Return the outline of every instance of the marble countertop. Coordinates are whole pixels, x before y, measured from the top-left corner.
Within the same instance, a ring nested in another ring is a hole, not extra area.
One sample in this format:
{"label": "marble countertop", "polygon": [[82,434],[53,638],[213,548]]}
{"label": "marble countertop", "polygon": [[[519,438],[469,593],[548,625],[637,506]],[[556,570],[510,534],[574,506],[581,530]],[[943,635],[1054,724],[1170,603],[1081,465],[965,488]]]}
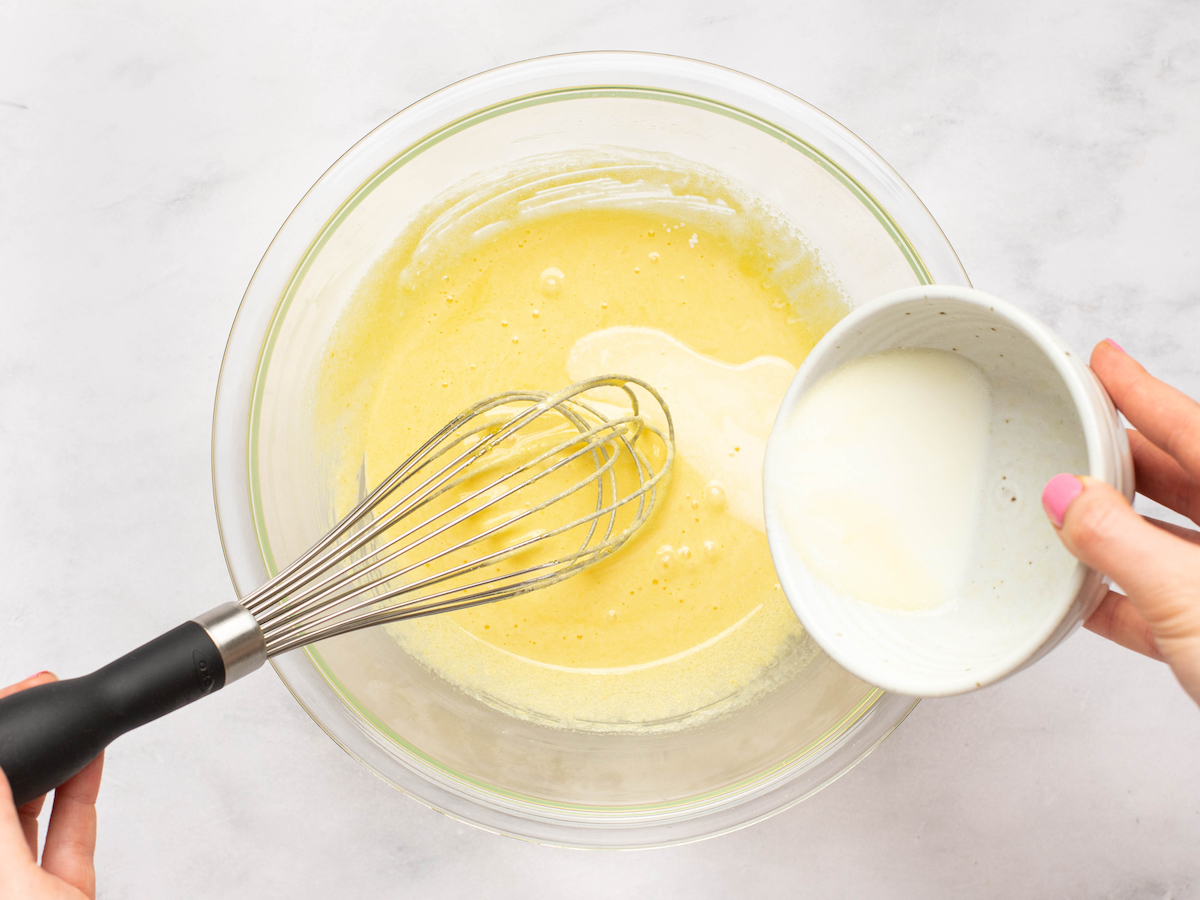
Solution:
{"label": "marble countertop", "polygon": [[[394,111],[449,82],[507,61],[578,49],[648,49],[714,61],[768,80],[810,101],[865,139],[911,183],[950,238],[975,284],[1033,310],[1079,349],[1111,336],[1161,376],[1200,396],[1200,4],[1171,1],[1022,0],[999,5],[930,0],[721,3],[710,0],[402,4],[368,0],[172,4],[47,2],[0,5],[0,684],[46,669],[77,675],[232,594],[213,514],[208,455],[212,404],[224,342],[244,288],[261,254],[298,198],[342,151]],[[697,845],[632,853],[567,852],[497,837],[447,819],[386,787],[321,734],[270,671],[123,739],[110,752],[100,803],[99,896],[551,898],[1008,897],[1200,898],[1200,714],[1164,667],[1081,632],[1032,669],[970,697],[924,702],[868,760],[812,799],[759,825]]]}

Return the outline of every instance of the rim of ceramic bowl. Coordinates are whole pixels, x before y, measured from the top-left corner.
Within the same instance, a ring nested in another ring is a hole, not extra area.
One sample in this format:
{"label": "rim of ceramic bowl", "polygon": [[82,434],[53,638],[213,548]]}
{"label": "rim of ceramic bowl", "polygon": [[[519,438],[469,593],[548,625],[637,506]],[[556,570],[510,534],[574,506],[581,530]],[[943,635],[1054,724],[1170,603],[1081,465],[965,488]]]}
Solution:
{"label": "rim of ceramic bowl", "polygon": [[[791,410],[824,374],[822,367],[833,354],[839,365],[857,357],[842,351],[863,321],[889,309],[924,300],[943,301],[983,310],[1010,324],[1042,354],[1063,382],[1079,420],[1086,450],[1089,476],[1108,482],[1132,499],[1132,480],[1113,436],[1121,427],[1111,400],[1088,381],[1086,365],[1050,327],[1013,303],[980,290],[952,285],[924,285],[892,292],[853,310],[829,330],[805,359],[780,408]],[[1095,605],[1092,596],[1099,578],[1088,566],[1076,561],[1068,587],[1054,601],[1052,616],[1003,659],[991,666],[952,678],[922,679],[896,672],[889,664],[843,640],[835,640],[823,621],[795,599],[808,596],[800,590],[789,564],[776,567],[788,598],[806,630],[828,655],[849,671],[891,691],[922,697],[940,697],[972,692],[1007,678],[1039,659],[1079,625]],[[776,510],[769,503],[766,512],[768,534],[773,544],[785,542]],[[772,453],[769,443],[765,472],[777,470],[784,464],[780,452]]]}
{"label": "rim of ceramic bowl", "polygon": [[[230,332],[217,389],[212,442],[214,496],[223,549],[234,585],[241,596],[264,581],[275,565],[257,519],[256,418],[265,366],[294,286],[329,235],[370,188],[398,166],[474,122],[517,107],[585,96],[639,96],[704,107],[763,130],[820,164],[864,203],[906,256],[919,282],[969,282],[956,255],[927,209],[891,167],[847,129],[797,97],[753,77],[704,62],[649,53],[589,52],[533,59],[484,72],[440,90],[392,116],[345,152],[304,195],[269,245],[248,286]],[[911,698],[877,692],[856,721],[823,745],[804,750],[802,772],[795,757],[716,796],[674,802],[659,810],[588,808],[577,813],[559,804],[505,795],[500,787],[484,792],[467,777],[433,769],[417,758],[402,760],[346,708],[334,709],[328,701],[342,698],[326,672],[322,695],[300,677],[319,663],[300,649],[271,662],[296,699],[331,738],[385,780],[426,805],[470,823],[512,836],[571,846],[654,846],[704,838],[749,824],[797,803],[846,772],[890,733],[916,704]],[[382,772],[381,753],[395,763]]]}

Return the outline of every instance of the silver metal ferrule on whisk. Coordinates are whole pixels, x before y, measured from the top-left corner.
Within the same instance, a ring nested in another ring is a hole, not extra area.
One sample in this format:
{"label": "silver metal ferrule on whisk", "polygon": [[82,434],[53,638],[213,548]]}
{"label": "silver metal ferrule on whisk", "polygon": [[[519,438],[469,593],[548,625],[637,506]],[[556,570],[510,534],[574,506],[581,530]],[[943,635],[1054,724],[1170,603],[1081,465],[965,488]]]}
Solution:
{"label": "silver metal ferrule on whisk", "polygon": [[224,663],[226,684],[246,676],[260,667],[268,659],[266,642],[262,630],[254,616],[243,606],[235,602],[228,602],[190,619],[203,628],[216,646]]}
{"label": "silver metal ferrule on whisk", "polygon": [[[510,391],[483,399],[445,425],[359,503],[335,528],[283,571],[239,602],[223,604],[179,625],[87,676],[39,685],[0,699],[0,764],[18,806],[48,792],[79,771],[116,737],[210,694],[260,667],[269,657],[361,628],[513,598],[559,582],[620,549],[651,515],[674,457],[674,430],[666,404],[652,386],[627,376],[607,375],[579,382],[558,392]],[[524,432],[543,439],[512,459],[505,447]],[[619,391],[617,404],[585,395],[592,390]],[[579,505],[557,506],[580,492],[596,498]],[[554,549],[549,558],[521,557],[537,547]],[[642,435],[656,436],[648,445],[641,444]]]}

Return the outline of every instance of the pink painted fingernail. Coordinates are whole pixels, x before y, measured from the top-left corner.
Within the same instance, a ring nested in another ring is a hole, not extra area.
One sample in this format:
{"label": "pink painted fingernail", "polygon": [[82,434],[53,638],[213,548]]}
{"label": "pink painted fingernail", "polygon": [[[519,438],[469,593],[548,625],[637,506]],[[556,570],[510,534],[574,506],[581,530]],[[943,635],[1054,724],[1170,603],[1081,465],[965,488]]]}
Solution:
{"label": "pink painted fingernail", "polygon": [[1061,528],[1065,513],[1072,502],[1084,489],[1083,483],[1075,475],[1064,473],[1055,476],[1046,484],[1042,496],[1043,507],[1056,528]]}
{"label": "pink painted fingernail", "polygon": [[1122,346],[1112,339],[1106,338],[1105,342],[1113,347],[1122,353],[1127,355],[1127,353]]}

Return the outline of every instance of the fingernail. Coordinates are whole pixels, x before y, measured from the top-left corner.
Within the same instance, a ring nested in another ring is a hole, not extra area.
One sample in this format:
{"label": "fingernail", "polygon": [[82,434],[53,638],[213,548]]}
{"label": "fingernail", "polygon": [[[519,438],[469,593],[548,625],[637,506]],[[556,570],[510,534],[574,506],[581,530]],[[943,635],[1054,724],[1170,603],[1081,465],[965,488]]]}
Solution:
{"label": "fingernail", "polygon": [[1106,338],[1105,342],[1110,345],[1114,348],[1122,353],[1127,355],[1127,353],[1122,346],[1112,339]]}
{"label": "fingernail", "polygon": [[1043,507],[1056,528],[1061,528],[1065,513],[1072,502],[1084,489],[1083,483],[1075,475],[1064,473],[1055,476],[1046,484],[1042,496]]}

